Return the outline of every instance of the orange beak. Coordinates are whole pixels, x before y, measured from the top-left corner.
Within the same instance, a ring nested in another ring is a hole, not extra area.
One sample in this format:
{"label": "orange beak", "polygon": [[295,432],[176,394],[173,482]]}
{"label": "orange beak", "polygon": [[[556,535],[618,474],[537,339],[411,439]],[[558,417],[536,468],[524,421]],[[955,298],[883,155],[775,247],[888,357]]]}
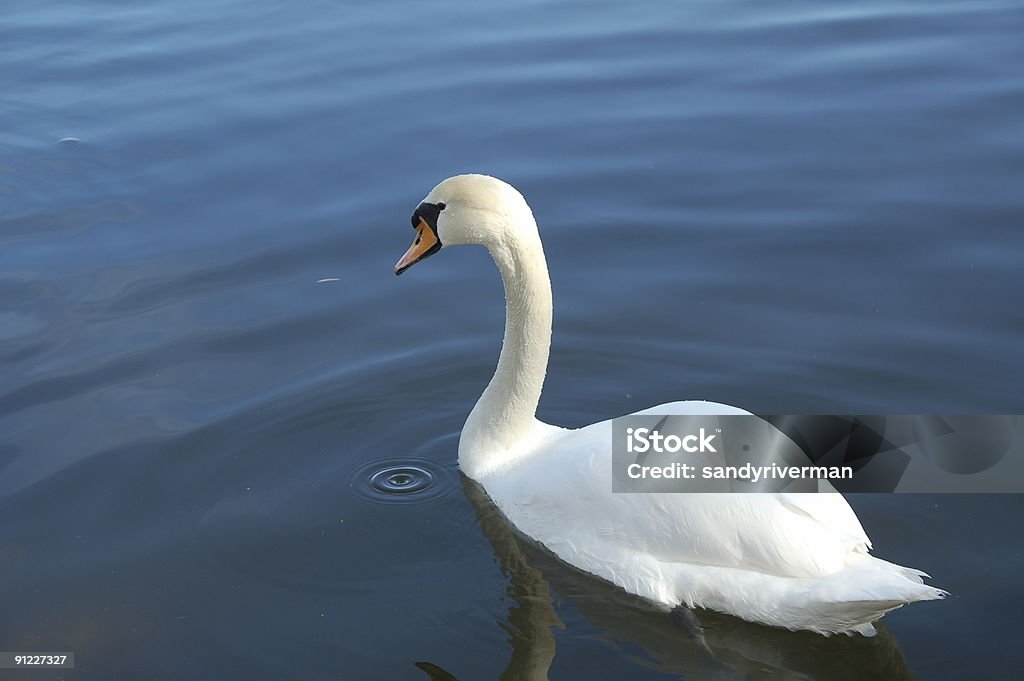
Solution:
{"label": "orange beak", "polygon": [[412,244],[396,264],[394,268],[395,274],[399,275],[414,264],[440,249],[440,240],[421,216],[416,231],[416,236]]}

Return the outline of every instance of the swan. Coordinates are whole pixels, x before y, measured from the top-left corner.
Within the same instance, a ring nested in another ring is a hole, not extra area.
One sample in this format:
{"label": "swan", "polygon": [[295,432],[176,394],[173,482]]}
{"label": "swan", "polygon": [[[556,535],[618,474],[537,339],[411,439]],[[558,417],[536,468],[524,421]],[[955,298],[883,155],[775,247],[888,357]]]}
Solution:
{"label": "swan", "polygon": [[[871,543],[852,509],[840,494],[761,493],[671,494],[612,493],[611,420],[571,430],[543,423],[535,417],[548,364],[552,327],[552,294],[545,256],[535,218],[522,195],[512,186],[488,175],[470,174],[450,177],[433,188],[413,212],[414,242],[393,268],[397,275],[447,247],[471,244],[485,246],[500,271],[507,302],[504,338],[495,373],[465,422],[458,445],[458,464],[465,475],[479,483],[510,524],[573,567],[603,579],[662,608],[704,608],[766,625],[821,633],[875,634],[872,623],[888,612],[911,602],[943,598],[947,592],[922,583],[927,574],[870,556]],[[649,408],[636,415],[729,415],[750,413],[730,405],[701,401],[680,401]]]}

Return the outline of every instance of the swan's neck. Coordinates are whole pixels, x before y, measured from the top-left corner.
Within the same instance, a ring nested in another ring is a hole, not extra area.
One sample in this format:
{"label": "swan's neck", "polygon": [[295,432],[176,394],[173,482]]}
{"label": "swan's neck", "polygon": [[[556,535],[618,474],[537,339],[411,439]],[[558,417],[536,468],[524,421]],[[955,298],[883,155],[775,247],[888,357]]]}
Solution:
{"label": "swan's neck", "polygon": [[527,450],[537,427],[536,414],[548,363],[552,323],[552,296],[545,256],[532,214],[518,218],[529,223],[514,226],[508,230],[515,237],[488,248],[501,274],[506,298],[506,318],[503,344],[495,373],[467,420],[459,443],[459,463],[464,472],[475,480],[512,461]]}

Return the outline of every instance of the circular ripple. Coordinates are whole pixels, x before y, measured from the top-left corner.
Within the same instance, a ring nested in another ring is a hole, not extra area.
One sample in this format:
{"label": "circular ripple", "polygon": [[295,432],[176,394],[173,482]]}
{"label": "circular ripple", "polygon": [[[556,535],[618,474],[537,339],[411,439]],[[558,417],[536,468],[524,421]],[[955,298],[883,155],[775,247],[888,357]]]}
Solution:
{"label": "circular ripple", "polygon": [[422,502],[435,499],[448,493],[454,488],[454,475],[446,469],[433,462],[424,460],[402,460],[400,461],[380,461],[367,463],[357,470],[351,485],[358,495],[371,500],[384,503],[395,503]]}
{"label": "circular ripple", "polygon": [[429,470],[416,466],[410,465],[406,466],[393,466],[387,467],[373,474],[370,479],[370,484],[373,489],[383,494],[415,494],[429,489],[434,483],[434,476]]}

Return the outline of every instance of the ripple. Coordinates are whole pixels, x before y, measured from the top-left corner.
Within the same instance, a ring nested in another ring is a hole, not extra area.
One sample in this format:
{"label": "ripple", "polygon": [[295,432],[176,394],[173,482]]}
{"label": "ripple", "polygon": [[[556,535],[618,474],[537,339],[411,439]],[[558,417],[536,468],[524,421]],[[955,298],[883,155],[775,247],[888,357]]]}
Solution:
{"label": "ripple", "polygon": [[354,474],[349,484],[359,497],[381,503],[421,503],[434,500],[447,495],[454,489],[455,474],[452,469],[424,459],[406,459],[402,460],[381,460],[364,463]]}
{"label": "ripple", "polygon": [[393,466],[382,469],[369,478],[371,487],[378,492],[385,494],[415,494],[429,489],[434,483],[434,476],[430,471],[416,466]]}

